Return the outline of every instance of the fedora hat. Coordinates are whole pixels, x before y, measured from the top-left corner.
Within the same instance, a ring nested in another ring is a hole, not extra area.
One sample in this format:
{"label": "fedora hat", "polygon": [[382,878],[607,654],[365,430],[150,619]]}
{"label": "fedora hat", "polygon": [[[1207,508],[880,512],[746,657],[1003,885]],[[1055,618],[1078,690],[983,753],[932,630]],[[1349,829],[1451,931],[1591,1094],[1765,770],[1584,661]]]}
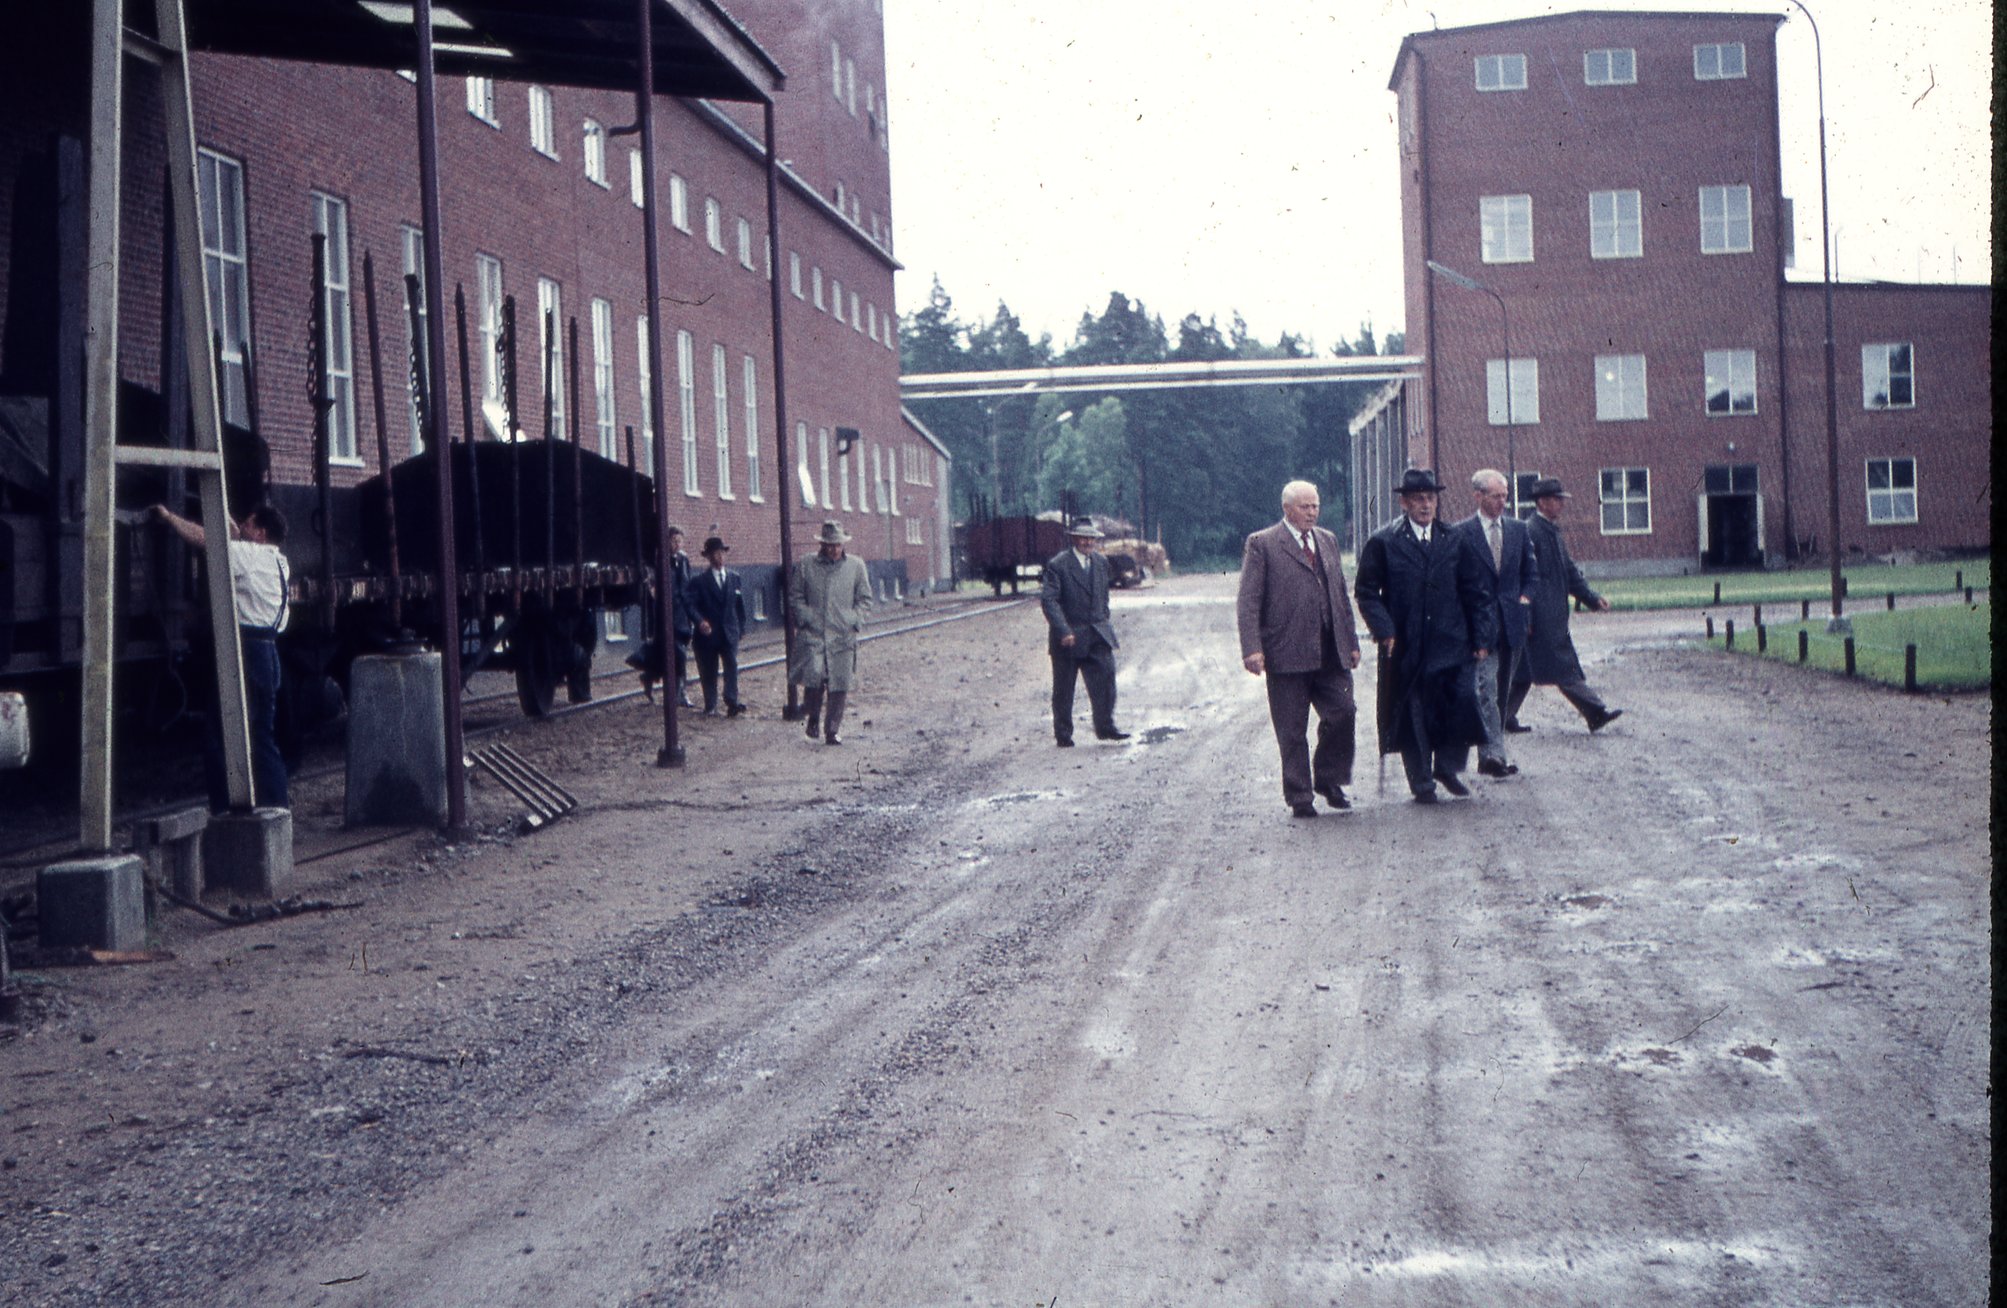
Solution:
{"label": "fedora hat", "polygon": [[701,552],[706,555],[716,552],[728,552],[730,547],[718,536],[713,535],[706,538]]}
{"label": "fedora hat", "polygon": [[1086,517],[1078,517],[1073,520],[1068,528],[1068,535],[1072,538],[1102,539],[1105,534],[1095,527],[1091,519]]}
{"label": "fedora hat", "polygon": [[1558,478],[1547,477],[1536,480],[1531,490],[1531,498],[1536,499],[1548,497],[1571,498],[1571,493],[1564,489]]}
{"label": "fedora hat", "polygon": [[825,520],[823,524],[819,535],[816,539],[818,544],[841,544],[847,542],[851,538],[849,534],[843,530],[838,522],[834,520]]}
{"label": "fedora hat", "polygon": [[1423,492],[1440,493],[1444,488],[1431,469],[1409,468],[1403,475],[1401,482],[1394,488],[1397,494],[1405,495]]}

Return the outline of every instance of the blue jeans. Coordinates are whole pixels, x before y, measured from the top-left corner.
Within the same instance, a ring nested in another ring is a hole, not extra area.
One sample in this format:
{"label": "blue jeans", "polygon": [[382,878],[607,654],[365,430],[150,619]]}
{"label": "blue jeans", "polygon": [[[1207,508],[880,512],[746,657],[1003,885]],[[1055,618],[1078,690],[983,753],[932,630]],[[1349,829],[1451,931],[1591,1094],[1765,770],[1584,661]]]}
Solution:
{"label": "blue jeans", "polygon": [[[276,740],[276,714],[281,681],[280,661],[275,640],[253,636],[246,628],[241,643],[246,707],[248,718],[254,807],[289,807],[287,770]],[[230,807],[221,740],[222,713],[218,710],[207,733],[205,744],[205,764],[212,811],[221,812]]]}

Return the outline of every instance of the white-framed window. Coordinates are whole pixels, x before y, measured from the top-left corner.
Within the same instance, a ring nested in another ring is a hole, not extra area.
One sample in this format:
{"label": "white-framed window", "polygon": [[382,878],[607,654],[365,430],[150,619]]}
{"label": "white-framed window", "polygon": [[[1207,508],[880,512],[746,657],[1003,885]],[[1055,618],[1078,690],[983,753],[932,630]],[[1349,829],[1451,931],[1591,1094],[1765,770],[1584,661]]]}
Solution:
{"label": "white-framed window", "polygon": [[[560,439],[567,433],[564,334],[560,284],[552,279],[539,277],[538,282],[538,344],[540,369],[547,369],[543,374],[543,389],[537,395],[539,419],[547,411],[550,416],[550,429],[548,435]],[[542,407],[548,394],[548,410]]]}
{"label": "white-framed window", "polygon": [[1595,356],[1595,375],[1596,418],[1600,421],[1619,421],[1642,420],[1648,418],[1646,356],[1642,354]]}
{"label": "white-framed window", "polygon": [[1871,524],[1916,523],[1918,519],[1915,459],[1908,457],[1867,459],[1866,467],[1867,518]]}
{"label": "white-framed window", "polygon": [[861,333],[863,329],[861,310],[861,299],[859,293],[852,291],[850,299],[850,320],[854,331]]}
{"label": "white-framed window", "polygon": [[698,459],[696,410],[694,396],[694,338],[688,330],[678,330],[677,335],[677,372],[680,428],[683,457],[683,488],[686,495],[695,496],[700,494]]}
{"label": "white-framed window", "polygon": [[826,306],[825,302],[824,281],[823,273],[818,265],[811,269],[812,298],[815,309],[824,310]]}
{"label": "white-framed window", "polygon": [[834,196],[835,206],[840,213],[847,213],[848,195],[844,179],[838,178],[835,184]]}
{"label": "white-framed window", "polygon": [[1481,92],[1524,90],[1527,86],[1525,54],[1478,55],[1475,59],[1475,86]]}
{"label": "white-framed window", "polygon": [[705,197],[705,213],[706,239],[711,248],[721,253],[725,251],[722,223],[722,209],[719,201],[714,197]]}
{"label": "white-framed window", "polygon": [[553,159],[558,158],[555,130],[554,103],[550,89],[533,84],[528,90],[528,109],[530,128],[530,142],[534,150]]}
{"label": "white-framed window", "polygon": [[718,498],[733,499],[731,470],[732,456],[729,416],[729,408],[727,352],[723,344],[714,344],[713,355],[714,424]]}
{"label": "white-framed window", "polygon": [[610,609],[602,610],[602,638],[610,643],[621,643],[630,639],[626,623],[626,609]]}
{"label": "white-framed window", "polygon": [[[400,282],[400,302],[402,306],[402,332],[406,345],[403,380],[411,453],[421,453],[425,447],[417,396],[412,380],[415,374],[422,374],[429,368],[427,331],[429,308],[424,292],[423,232],[418,227],[400,224],[401,271]],[[413,327],[413,277],[417,278],[417,327]]]}
{"label": "white-framed window", "polygon": [[605,162],[606,131],[603,125],[594,119],[584,119],[582,131],[582,149],[584,173],[589,181],[601,187],[610,189]]}
{"label": "white-framed window", "polygon": [[1592,259],[1637,258],[1642,256],[1641,211],[1641,194],[1636,190],[1590,192],[1591,242]]}
{"label": "white-framed window", "polygon": [[845,103],[848,112],[853,118],[857,116],[856,74],[854,60],[846,58],[844,62],[845,82]]}
{"label": "white-framed window", "polygon": [[835,507],[831,496],[830,483],[831,462],[830,457],[830,437],[829,428],[818,428],[820,487],[821,504],[825,510]]}
{"label": "white-framed window", "polygon": [[832,39],[830,44],[832,81],[831,88],[833,97],[841,103],[843,97],[843,72],[844,62],[839,41]]}
{"label": "white-framed window", "polygon": [[1599,496],[1601,515],[1601,533],[1607,535],[1650,534],[1651,528],[1649,469],[1629,467],[1600,469]]}
{"label": "white-framed window", "polygon": [[1704,253],[1739,253],[1752,251],[1751,194],[1748,185],[1699,188],[1699,203],[1701,248]]}
{"label": "white-framed window", "polygon": [[1584,69],[1585,83],[1590,86],[1632,84],[1636,82],[1635,50],[1630,47],[1586,51],[1584,55]]}
{"label": "white-framed window", "polygon": [[643,161],[640,149],[629,147],[628,152],[628,170],[630,199],[635,208],[642,208],[645,204],[645,191]]}
{"label": "white-framed window", "polygon": [[796,434],[797,459],[796,478],[803,505],[807,507],[814,507],[817,502],[815,482],[811,461],[808,430],[806,422],[798,422]]}
{"label": "white-framed window", "polygon": [[669,207],[672,226],[686,234],[692,233],[689,209],[688,188],[685,179],[672,170],[669,176]]}
{"label": "white-framed window", "polygon": [[789,256],[789,280],[790,290],[796,299],[800,299],[804,297],[801,259],[798,252],[790,251]]}
{"label": "white-framed window", "polygon": [[744,420],[746,461],[747,499],[754,502],[764,501],[761,455],[761,435],[759,423],[757,362],[752,355],[744,355],[743,363]]}
{"label": "white-framed window", "polygon": [[858,442],[853,442],[847,451],[839,445],[836,470],[839,489],[839,506],[844,512],[853,511],[851,470],[853,462],[858,456],[859,446]]}
{"label": "white-framed window", "polygon": [[466,81],[466,108],[470,114],[492,126],[500,127],[496,109],[495,88],[493,78],[481,76],[467,76]]}
{"label": "white-framed window", "polygon": [[478,310],[477,324],[482,373],[482,413],[492,436],[511,440],[511,434],[504,429],[504,413],[503,372],[499,349],[502,336],[504,298],[503,265],[499,259],[483,253],[475,256]]}
{"label": "white-framed window", "polygon": [[1696,44],[1693,48],[1694,75],[1697,80],[1717,80],[1746,78],[1745,46],[1740,41],[1732,43]]}
{"label": "white-framed window", "polygon": [[357,442],[354,377],[352,303],[349,255],[348,209],[345,201],[315,190],[310,193],[311,231],[325,238],[325,285],[324,318],[326,387],[331,406],[327,415],[330,460],[345,464],[361,463]]}
{"label": "white-framed window", "polygon": [[218,378],[222,416],[226,421],[247,425],[249,420],[248,359],[251,338],[243,170],[242,163],[207,149],[198,150],[199,220],[202,231],[203,268],[213,317],[211,329],[221,335],[221,371]]}
{"label": "white-framed window", "polygon": [[636,337],[637,345],[637,372],[640,420],[641,447],[635,455],[641,467],[651,477],[655,476],[653,388],[654,359],[649,330],[649,320],[646,314],[637,317]]}
{"label": "white-framed window", "polygon": [[919,517],[907,517],[905,525],[905,541],[910,546],[918,546],[924,543],[923,539],[921,521]]}
{"label": "white-framed window", "polygon": [[753,231],[749,220],[741,216],[736,222],[736,228],[738,259],[742,266],[748,270],[754,269],[753,254]]}
{"label": "white-framed window", "polygon": [[874,341],[878,340],[878,330],[877,311],[875,303],[868,303],[865,307],[865,331],[868,337]]}
{"label": "white-framed window", "polygon": [[832,277],[830,283],[832,290],[829,312],[840,321],[844,318],[844,295],[840,281]]}
{"label": "white-framed window", "polygon": [[1754,350],[1706,350],[1704,354],[1705,394],[1705,411],[1710,416],[1746,415],[1757,413],[1756,364]]}
{"label": "white-framed window", "polygon": [[1484,263],[1528,262],[1534,259],[1530,195],[1480,197],[1481,258]]}
{"label": "white-framed window", "polygon": [[595,423],[598,439],[598,452],[603,456],[618,460],[618,447],[613,348],[613,307],[607,299],[594,297],[590,304],[594,371]]}
{"label": "white-framed window", "polygon": [[[1510,360],[1510,423],[1516,427],[1540,422],[1539,405],[1538,364],[1536,359],[1515,357]],[[1505,359],[1490,359],[1486,364],[1487,406],[1488,422],[1493,425],[1507,425],[1508,411],[1506,381],[1507,368]]]}
{"label": "white-framed window", "polygon": [[1536,502],[1532,492],[1542,475],[1537,471],[1522,470],[1517,470],[1513,499],[1510,510],[1514,515],[1522,520],[1527,520],[1536,510]]}
{"label": "white-framed window", "polygon": [[873,510],[870,485],[867,481],[866,442],[860,435],[853,448],[853,458],[857,487],[857,504],[859,511],[868,513]]}
{"label": "white-framed window", "polygon": [[1863,407],[1869,409],[1912,408],[1915,404],[1912,343],[1898,343],[1875,343],[1863,345],[1861,352],[1863,381]]}

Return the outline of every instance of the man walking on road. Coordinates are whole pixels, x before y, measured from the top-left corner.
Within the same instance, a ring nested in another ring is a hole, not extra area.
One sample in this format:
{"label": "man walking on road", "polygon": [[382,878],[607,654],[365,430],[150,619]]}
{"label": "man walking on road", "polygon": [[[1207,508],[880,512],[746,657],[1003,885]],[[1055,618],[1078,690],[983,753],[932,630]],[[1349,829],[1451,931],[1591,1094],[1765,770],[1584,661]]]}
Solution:
{"label": "man walking on road", "polygon": [[1498,627],[1497,644],[1492,657],[1475,662],[1475,692],[1485,737],[1479,747],[1479,772],[1496,779],[1517,774],[1518,768],[1507,760],[1504,744],[1504,705],[1527,640],[1531,593],[1538,583],[1538,569],[1526,524],[1507,512],[1507,478],[1496,469],[1481,469],[1470,479],[1478,510],[1456,528],[1476,550],[1481,561]]}
{"label": "man walking on road", "polygon": [[1042,579],[1041,604],[1049,626],[1049,654],[1052,665],[1052,711],[1057,746],[1073,747],[1073,706],[1076,676],[1086,683],[1097,739],[1124,741],[1130,734],[1117,729],[1114,718],[1116,698],[1115,637],[1109,608],[1110,569],[1098,550],[1102,534],[1087,517],[1075,518],[1069,530],[1069,547],[1046,562]]}
{"label": "man walking on road", "polygon": [[1538,512],[1529,525],[1533,548],[1541,563],[1538,578],[1532,589],[1531,621],[1526,654],[1517,677],[1513,678],[1506,706],[1506,722],[1516,724],[1520,708],[1532,684],[1554,685],[1583,716],[1591,732],[1596,732],[1623,714],[1623,709],[1610,709],[1585,679],[1569,632],[1571,596],[1599,612],[1609,612],[1610,602],[1591,588],[1568,552],[1558,524],[1566,500],[1571,497],[1558,479],[1546,478],[1534,483],[1533,494]]}
{"label": "man walking on road", "polygon": [[873,601],[865,563],[847,556],[844,545],[851,538],[834,519],[823,522],[816,555],[796,563],[788,592],[797,629],[790,680],[803,687],[806,734],[812,741],[820,733],[829,746],[841,745],[840,729],[849,693],[855,688],[858,635],[861,630],[863,610]]}
{"label": "man walking on road", "polygon": [[737,651],[746,620],[741,577],[727,568],[724,559],[729,548],[717,535],[707,538],[702,552],[710,567],[687,583],[683,597],[694,627],[693,647],[701,679],[705,716],[717,715],[719,669],[723,667],[724,697],[728,716],[737,717],[743,710],[738,691]]}
{"label": "man walking on road", "polygon": [[1415,802],[1437,804],[1437,782],[1454,797],[1471,793],[1458,776],[1467,761],[1470,745],[1483,739],[1470,663],[1488,658],[1495,644],[1497,622],[1479,558],[1462,535],[1435,522],[1441,484],[1430,469],[1409,469],[1396,489],[1404,515],[1370,537],[1360,554],[1356,585],[1359,608],[1380,648],[1378,724],[1381,754],[1399,751]]}
{"label": "man walking on road", "polygon": [[[1312,794],[1322,794],[1333,809],[1351,808],[1343,786],[1350,785],[1355,746],[1355,707],[1351,672],[1360,662],[1360,648],[1335,534],[1316,525],[1321,505],[1316,485],[1299,480],[1286,483],[1281,495],[1282,521],[1246,538],[1237,601],[1237,620],[1244,665],[1252,675],[1265,676],[1272,724],[1280,750],[1284,801],[1296,818],[1316,817]],[[1313,757],[1305,741],[1311,707],[1318,715],[1317,746]]]}

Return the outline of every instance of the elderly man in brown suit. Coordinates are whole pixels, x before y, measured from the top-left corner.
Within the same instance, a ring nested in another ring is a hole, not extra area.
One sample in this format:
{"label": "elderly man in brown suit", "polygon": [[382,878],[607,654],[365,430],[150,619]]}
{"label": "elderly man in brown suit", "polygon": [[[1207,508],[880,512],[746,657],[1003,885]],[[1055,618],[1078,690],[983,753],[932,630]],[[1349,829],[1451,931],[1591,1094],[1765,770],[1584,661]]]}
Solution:
{"label": "elderly man in brown suit", "polygon": [[[1295,817],[1316,817],[1312,794],[1322,794],[1334,810],[1351,807],[1343,787],[1350,783],[1354,757],[1355,708],[1351,672],[1360,662],[1360,648],[1335,534],[1316,525],[1321,505],[1316,486],[1300,479],[1282,488],[1282,521],[1246,538],[1237,607],[1238,627],[1244,665],[1252,675],[1265,676],[1272,723],[1280,750],[1284,799]],[[1305,740],[1311,706],[1318,714],[1317,746],[1313,757]]]}

